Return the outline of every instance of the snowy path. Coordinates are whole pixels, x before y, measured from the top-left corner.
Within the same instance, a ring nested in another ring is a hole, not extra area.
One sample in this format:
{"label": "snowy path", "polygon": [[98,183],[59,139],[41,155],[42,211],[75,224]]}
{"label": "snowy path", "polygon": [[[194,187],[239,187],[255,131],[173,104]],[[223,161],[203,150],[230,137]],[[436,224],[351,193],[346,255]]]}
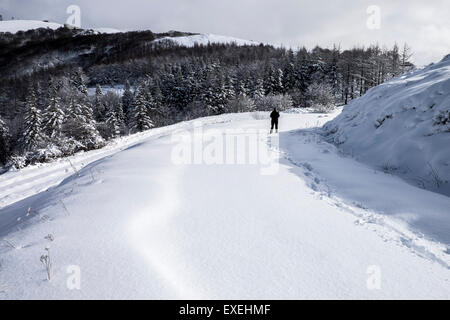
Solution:
{"label": "snowy path", "polygon": [[[404,221],[382,208],[383,199],[374,200],[389,183],[403,198],[411,193],[423,203],[420,210],[428,208],[439,220],[444,206],[450,205],[450,199],[412,187],[395,177],[378,173],[377,179],[358,184],[359,180],[375,175],[374,170],[339,155],[333,147],[320,141],[309,131],[296,132],[292,130],[321,124],[328,119],[314,114],[284,115],[281,122],[280,145],[282,155],[278,172],[272,175],[261,175],[261,167],[257,165],[176,165],[171,161],[174,144],[170,136],[162,135],[150,137],[121,152],[94,162],[56,187],[13,204],[0,210],[0,225],[7,220],[11,232],[5,238],[18,249],[0,246],[0,298],[225,298],[255,299],[262,298],[450,298],[450,272],[446,246],[419,236]],[[267,121],[244,116],[229,115],[205,127],[223,130],[265,128]],[[38,259],[46,245],[50,245],[53,267],[53,277],[50,283],[45,280],[45,272]],[[69,265],[79,266],[81,271],[81,290],[69,290],[65,284],[69,276],[66,271]],[[24,223],[11,218],[23,217],[31,206],[34,217]],[[381,289],[368,290],[367,280],[379,280]],[[416,213],[411,205],[405,208],[404,215]],[[353,168],[359,179],[346,176]],[[43,238],[48,234],[55,236],[51,243]],[[193,130],[189,123],[176,128]],[[400,200],[391,208],[397,208],[407,202]],[[371,199],[369,190],[375,194]]]}

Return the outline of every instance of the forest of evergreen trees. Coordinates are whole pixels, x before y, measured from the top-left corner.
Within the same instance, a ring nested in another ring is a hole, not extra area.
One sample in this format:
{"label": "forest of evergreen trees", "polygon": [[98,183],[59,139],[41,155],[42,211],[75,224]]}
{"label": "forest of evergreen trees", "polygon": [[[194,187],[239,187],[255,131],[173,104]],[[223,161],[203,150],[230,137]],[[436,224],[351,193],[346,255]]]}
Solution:
{"label": "forest of evergreen trees", "polygon": [[[116,41],[114,50],[105,50],[114,40],[114,35],[89,35],[89,43],[103,43],[101,54],[94,50],[95,57],[81,56],[74,62],[34,70],[24,73],[15,71],[5,75],[0,80],[0,164],[7,168],[12,166],[19,167],[101,147],[110,139],[124,135],[199,117],[230,112],[247,112],[257,110],[269,110],[275,107],[281,109],[310,107],[325,112],[339,104],[347,104],[350,100],[362,95],[369,89],[413,68],[409,60],[411,55],[409,47],[386,49],[376,45],[366,48],[356,48],[349,50],[316,48],[309,50],[302,48],[294,51],[265,45],[255,46],[239,46],[232,44],[212,44],[190,48],[176,46],[166,42],[153,42],[143,41],[133,45],[131,50],[125,43],[130,43],[130,37],[122,34]],[[102,86],[124,87],[123,96],[111,91],[102,93]],[[14,43],[14,50],[0,50],[13,56],[11,52],[20,52],[20,45],[9,36],[9,43]],[[54,35],[45,37],[56,48]],[[88,87],[96,89],[93,95],[88,95]]]}

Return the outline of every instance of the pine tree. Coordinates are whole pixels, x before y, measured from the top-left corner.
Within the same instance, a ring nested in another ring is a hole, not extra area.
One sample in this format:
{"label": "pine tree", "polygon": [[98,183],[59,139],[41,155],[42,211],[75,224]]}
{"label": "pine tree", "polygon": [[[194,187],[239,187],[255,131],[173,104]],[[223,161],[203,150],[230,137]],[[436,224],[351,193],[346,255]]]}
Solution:
{"label": "pine tree", "polygon": [[215,80],[211,74],[203,84],[202,92],[200,96],[200,99],[204,106],[207,111],[207,114],[211,115],[215,114],[219,114],[224,107],[223,102],[223,98],[222,85],[218,82],[216,78]]}
{"label": "pine tree", "polygon": [[129,123],[128,119],[131,119],[131,114],[134,103],[134,96],[131,90],[131,87],[129,82],[127,79],[125,86],[124,92],[122,98],[122,104],[123,112],[127,120],[126,122]]}
{"label": "pine tree", "polygon": [[88,92],[87,87],[85,83],[86,82],[85,79],[86,77],[81,68],[77,68],[72,74],[71,78],[72,82],[75,86],[78,91],[85,96],[88,97]]}
{"label": "pine tree", "polygon": [[95,121],[91,103],[89,99],[87,88],[84,79],[83,73],[79,70],[76,74],[75,81],[73,82],[76,88],[72,93],[69,104],[67,117],[63,126],[63,130],[67,137],[74,139],[78,144],[80,149],[89,150],[101,147],[104,143],[104,141],[97,129],[97,125]]}
{"label": "pine tree", "polygon": [[37,106],[37,102],[35,92],[33,88],[30,88],[26,103],[25,121],[24,125],[23,142],[23,147],[25,151],[33,151],[40,147],[43,143],[45,139],[42,128],[42,118],[41,113]]}
{"label": "pine tree", "polygon": [[93,116],[93,112],[89,102],[85,95],[79,93],[73,95],[70,99],[68,110],[69,109],[68,115],[62,129],[66,135],[78,141],[84,150],[91,150],[102,146],[104,142],[99,133],[96,126],[96,123]]}
{"label": "pine tree", "polygon": [[35,87],[35,88],[36,101],[38,109],[42,111],[45,109],[46,105],[46,97],[44,96],[40,82],[36,82]]}
{"label": "pine tree", "polygon": [[258,78],[255,82],[254,88],[252,89],[251,94],[251,98],[253,98],[255,100],[262,99],[260,98],[264,97],[265,92],[264,89],[264,84],[262,79]]}
{"label": "pine tree", "polygon": [[125,127],[125,123],[126,119],[123,110],[122,102],[120,100],[118,104],[116,107],[115,111],[118,122],[119,127],[122,133],[123,132],[124,132]]}
{"label": "pine tree", "polygon": [[6,124],[0,116],[0,164],[5,164],[7,161],[9,157],[9,151],[10,153],[9,146],[9,141],[10,137],[9,130]]}
{"label": "pine tree", "polygon": [[267,94],[279,94],[283,92],[283,73],[281,69],[277,68],[276,68],[272,65],[270,65],[267,69],[266,67],[264,86],[266,95]]}
{"label": "pine tree", "polygon": [[154,125],[149,115],[150,109],[149,111],[149,106],[148,95],[143,85],[140,85],[138,89],[137,88],[137,93],[134,104],[133,130],[135,132],[141,132],[149,129],[153,127]]}
{"label": "pine tree", "polygon": [[230,75],[228,73],[225,77],[224,81],[224,85],[223,92],[224,90],[225,99],[228,100],[233,99],[236,95],[236,93],[233,86],[233,81]]}
{"label": "pine tree", "polygon": [[153,95],[154,99],[154,110],[151,114],[155,120],[155,125],[160,126],[171,124],[170,114],[170,110],[169,109],[165,103],[159,85],[154,87]]}
{"label": "pine tree", "polygon": [[282,84],[284,92],[287,92],[294,87],[295,83],[295,72],[294,65],[292,62],[288,62],[285,66],[284,68],[283,75],[283,79]]}
{"label": "pine tree", "polygon": [[106,118],[106,123],[108,126],[110,133],[110,137],[113,138],[120,136],[120,122],[117,115],[116,111],[112,108],[111,107],[108,111]]}
{"label": "pine tree", "polygon": [[106,110],[105,106],[102,101],[103,94],[101,86],[97,83],[94,101],[94,110],[95,120],[99,122],[101,122],[105,120],[105,116]]}
{"label": "pine tree", "polygon": [[248,95],[249,91],[248,86],[247,88],[245,79],[238,79],[236,82],[236,87],[235,92],[236,96],[240,95],[244,95],[244,96]]}
{"label": "pine tree", "polygon": [[44,131],[49,138],[54,139],[60,137],[62,132],[62,127],[64,120],[65,115],[62,109],[60,104],[60,100],[55,84],[52,83],[49,90],[49,106],[45,109],[44,120]]}

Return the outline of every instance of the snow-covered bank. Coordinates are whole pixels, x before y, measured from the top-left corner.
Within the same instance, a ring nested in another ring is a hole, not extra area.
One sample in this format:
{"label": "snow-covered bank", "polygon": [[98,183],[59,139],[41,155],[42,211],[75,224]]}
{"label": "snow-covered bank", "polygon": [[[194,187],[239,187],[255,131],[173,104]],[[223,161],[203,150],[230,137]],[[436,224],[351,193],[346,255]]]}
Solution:
{"label": "snow-covered bank", "polygon": [[449,249],[450,245],[450,198],[444,195],[424,190],[409,184],[397,177],[379,170],[375,170],[348,157],[342,156],[336,147],[326,142],[316,128],[309,130],[305,129],[282,133],[280,137],[280,148],[288,162],[292,164],[292,171],[306,181],[317,196],[333,205],[351,213],[356,217],[355,224],[377,231],[387,229],[392,231],[387,232],[383,231],[379,233],[385,240],[408,247],[418,254],[436,261],[446,266],[450,265]]}
{"label": "snow-covered bank", "polygon": [[[237,165],[175,164],[172,158],[175,143],[171,138],[169,129],[163,134],[149,134],[122,151],[91,163],[54,188],[18,202],[0,210],[1,225],[9,228],[0,251],[0,298],[10,299],[19,298],[104,298],[155,298],[267,299],[274,298],[450,298],[448,255],[442,253],[442,245],[428,242],[426,251],[411,245],[411,233],[407,233],[408,224],[396,229],[381,219],[376,213],[361,208],[365,202],[353,205],[334,197],[332,191],[324,193],[322,187],[347,182],[346,194],[370,196],[371,192],[392,182],[400,194],[422,198],[424,208],[435,209],[435,194],[413,187],[392,176],[379,173],[380,179],[368,180],[362,185],[346,176],[351,169],[364,180],[373,170],[339,155],[334,147],[301,129],[323,125],[331,116],[318,114],[283,114],[281,120],[280,147],[283,155],[278,172],[271,175],[261,175],[260,166],[248,164]],[[215,116],[204,120],[204,129],[218,130],[267,128],[267,120],[247,114]],[[46,273],[39,259],[49,245],[53,265],[51,282],[45,281]],[[74,270],[80,270],[80,290],[70,290],[66,282],[74,277]],[[193,131],[192,122],[179,124],[171,129]],[[260,137],[270,150],[276,146],[274,137]],[[369,281],[379,276],[379,290]],[[369,201],[387,202],[376,195]],[[203,137],[193,134],[194,143]]]}
{"label": "snow-covered bank", "polygon": [[402,177],[417,186],[425,188],[450,196],[450,54],[439,63],[394,79],[370,90],[363,97],[351,101],[337,118],[324,126],[325,133],[331,142],[335,143],[343,152],[352,156],[361,161]]}

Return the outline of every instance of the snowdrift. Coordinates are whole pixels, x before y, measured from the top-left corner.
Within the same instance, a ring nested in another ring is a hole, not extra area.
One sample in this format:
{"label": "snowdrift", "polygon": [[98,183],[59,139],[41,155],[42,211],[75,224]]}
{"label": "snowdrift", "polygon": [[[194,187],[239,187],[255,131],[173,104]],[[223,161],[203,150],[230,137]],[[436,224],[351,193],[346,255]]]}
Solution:
{"label": "snowdrift", "polygon": [[352,101],[347,105],[339,116],[324,125],[323,130],[329,141],[337,145],[345,153],[355,157],[356,159],[397,175],[418,186],[450,196],[450,54],[439,63],[430,65],[423,69],[414,71],[385,83],[368,91],[366,95]]}

